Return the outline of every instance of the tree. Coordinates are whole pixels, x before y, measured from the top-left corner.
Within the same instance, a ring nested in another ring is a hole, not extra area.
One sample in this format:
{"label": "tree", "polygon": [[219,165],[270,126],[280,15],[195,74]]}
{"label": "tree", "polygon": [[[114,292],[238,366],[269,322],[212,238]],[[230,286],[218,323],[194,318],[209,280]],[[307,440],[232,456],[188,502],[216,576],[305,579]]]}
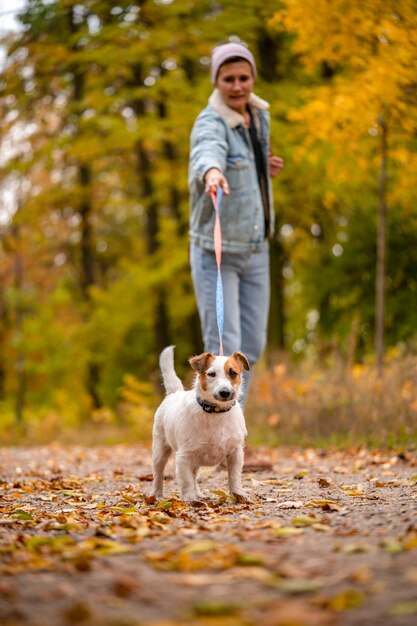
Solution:
{"label": "tree", "polygon": [[336,184],[349,176],[350,180],[362,175],[375,180],[374,207],[378,206],[378,224],[376,274],[375,345],[377,369],[382,374],[384,343],[384,313],[386,306],[385,295],[387,282],[386,269],[386,220],[388,206],[395,200],[405,205],[409,203],[410,187],[401,186],[415,162],[415,135],[417,128],[417,86],[415,80],[417,61],[417,20],[414,1],[410,0],[391,1],[371,0],[365,4],[356,0],[348,2],[341,0],[284,0],[282,9],[276,13],[273,22],[277,28],[295,34],[293,49],[300,57],[306,68],[315,78],[315,82],[305,95],[306,105],[291,115],[291,119],[303,125],[307,130],[302,149],[304,156],[323,155],[327,152],[325,174]]}
{"label": "tree", "polygon": [[[25,367],[29,400],[52,405],[77,402],[83,415],[103,403],[114,407],[126,372],[147,378],[157,365],[157,351],[176,336],[180,359],[195,352],[201,340],[188,263],[187,225],[188,221],[187,168],[189,134],[193,120],[210,95],[207,61],[211,46],[237,34],[255,48],[263,49],[262,75],[268,76],[268,56],[278,39],[265,25],[276,3],[253,0],[236,10],[236,2],[156,2],[149,0],[134,3],[123,0],[116,5],[106,0],[59,0],[53,1],[29,0],[20,17],[24,28],[7,46],[7,61],[1,78],[2,136],[5,142],[19,129],[25,129],[25,139],[9,157],[4,172],[4,184],[18,176],[23,193],[19,207],[9,224],[19,223],[27,277],[35,303],[22,328],[26,351]],[[43,259],[35,269],[28,259]],[[6,375],[11,379],[16,375],[10,367]]]}

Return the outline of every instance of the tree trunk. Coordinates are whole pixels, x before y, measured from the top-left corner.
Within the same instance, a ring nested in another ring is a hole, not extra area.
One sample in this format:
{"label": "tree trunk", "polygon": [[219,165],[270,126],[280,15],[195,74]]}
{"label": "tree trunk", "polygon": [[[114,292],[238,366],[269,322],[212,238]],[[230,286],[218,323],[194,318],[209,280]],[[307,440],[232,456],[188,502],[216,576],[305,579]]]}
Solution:
{"label": "tree trunk", "polygon": [[284,295],[284,287],[283,270],[285,258],[284,250],[281,242],[276,235],[270,242],[271,290],[271,298],[269,322],[268,335],[271,348],[285,350],[285,326]]}
{"label": "tree trunk", "polygon": [[21,298],[23,286],[23,265],[18,246],[19,232],[18,227],[12,227],[13,246],[14,250],[13,267],[13,279],[15,294],[15,333],[17,340],[17,350],[15,366],[16,370],[16,391],[14,407],[16,425],[21,429],[24,425],[24,409],[26,397],[27,382],[26,377],[26,360],[25,355],[20,344],[21,342],[23,330],[23,324],[25,313],[23,309],[22,298]]}
{"label": "tree trunk", "polygon": [[80,208],[81,226],[81,240],[80,244],[81,250],[81,287],[84,300],[88,301],[90,297],[89,289],[95,284],[94,267],[93,242],[93,235],[91,223],[91,218],[92,210],[91,203],[89,199],[89,193],[91,178],[91,172],[88,166],[81,164],[78,167],[78,177],[81,188],[82,199]]}
{"label": "tree trunk", "polygon": [[[285,326],[284,289],[283,270],[285,259],[285,253],[281,242],[277,234],[270,242],[271,297],[268,332],[268,345],[273,349],[285,350]],[[260,75],[266,80],[272,82],[278,82],[282,77],[282,69],[279,62],[280,56],[280,47],[282,44],[282,39],[276,35],[272,35],[270,30],[266,28],[261,28],[258,33],[257,43]],[[276,227],[278,230],[279,226],[277,223]]]}
{"label": "tree trunk", "polygon": [[[146,235],[148,256],[150,256],[156,252],[159,245],[158,241],[159,225],[158,205],[155,199],[155,193],[151,171],[152,166],[149,155],[140,140],[137,144],[138,174],[141,184],[143,197],[148,200],[147,207],[147,230]],[[156,350],[160,353],[163,348],[170,344],[169,335],[169,326],[165,292],[164,286],[158,286],[155,290],[155,310],[154,327]]]}
{"label": "tree trunk", "polygon": [[377,373],[379,377],[383,377],[384,357],[384,323],[385,301],[385,284],[386,262],[386,221],[387,205],[386,198],[387,176],[387,130],[386,121],[382,113],[379,117],[379,126],[381,130],[381,160],[379,180],[379,209],[377,238],[376,283],[376,301],[375,324],[375,349]]}
{"label": "tree trunk", "polygon": [[[81,262],[81,276],[80,283],[82,296],[85,302],[89,304],[91,297],[91,288],[95,283],[94,258],[94,245],[91,218],[93,212],[90,192],[92,175],[90,166],[80,160],[77,164],[78,176],[78,182],[81,188],[81,200],[79,208],[79,212],[81,219],[81,240],[80,244]],[[73,99],[75,108],[76,134],[78,131],[78,121],[82,111],[82,105],[85,89],[85,74],[75,62],[72,67],[73,75]],[[91,359],[87,366],[87,378],[86,385],[95,408],[100,408],[102,404],[98,391],[100,367]],[[75,34],[78,29],[74,14],[74,7],[70,8],[70,31]]]}
{"label": "tree trunk", "polygon": [[[152,164],[149,152],[141,140],[138,140],[136,147],[138,177],[146,208],[147,220],[146,240],[147,244],[147,252],[150,257],[156,252],[159,246],[158,238],[159,230],[159,208],[156,197],[152,175]],[[155,289],[155,312],[154,329],[156,349],[159,353],[165,347],[170,344],[169,319],[166,303],[166,295],[164,287],[161,285]],[[140,64],[137,64],[132,67],[133,77],[133,85],[143,85],[143,71]],[[143,99],[138,99],[131,103],[138,118],[142,117],[146,114]]]}
{"label": "tree trunk", "polygon": [[6,365],[5,361],[6,349],[6,340],[7,314],[7,308],[5,296],[5,291],[6,281],[2,275],[0,286],[0,399],[5,398],[6,376]]}

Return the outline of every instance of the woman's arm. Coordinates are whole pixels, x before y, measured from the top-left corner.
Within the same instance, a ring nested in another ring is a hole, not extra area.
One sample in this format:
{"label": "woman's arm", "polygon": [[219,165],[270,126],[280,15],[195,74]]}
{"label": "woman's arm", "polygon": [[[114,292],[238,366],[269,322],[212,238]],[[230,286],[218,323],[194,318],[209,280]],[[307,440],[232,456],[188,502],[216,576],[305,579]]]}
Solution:
{"label": "woman's arm", "polygon": [[226,131],[224,124],[220,119],[215,117],[212,112],[203,111],[197,119],[192,130],[190,145],[190,176],[204,184],[206,193],[210,193],[217,190],[218,185],[224,187],[224,183],[225,179],[223,173],[225,171],[227,154],[229,149],[227,140]]}

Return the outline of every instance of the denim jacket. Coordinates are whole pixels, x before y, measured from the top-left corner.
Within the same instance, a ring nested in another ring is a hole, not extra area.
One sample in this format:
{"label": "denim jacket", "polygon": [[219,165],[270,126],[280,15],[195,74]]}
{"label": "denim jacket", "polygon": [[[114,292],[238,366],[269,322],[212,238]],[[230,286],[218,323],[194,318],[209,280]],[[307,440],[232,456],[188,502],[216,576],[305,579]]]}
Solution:
{"label": "denim jacket", "polygon": [[[230,194],[223,196],[220,211],[222,235],[222,249],[226,252],[239,253],[264,249],[265,237],[265,218],[253,151],[248,130],[245,126],[243,116],[225,104],[215,89],[209,100],[209,104],[197,117],[191,135],[189,170],[189,181],[191,212],[190,225],[190,240],[206,249],[214,250],[213,232],[215,213],[211,198],[205,195],[203,179],[207,171],[214,167],[219,169],[225,176],[229,184]],[[249,101],[266,161],[268,164],[269,142],[269,122],[268,103],[252,93]],[[268,175],[268,187],[270,214],[270,234],[273,234],[274,218],[271,182]]]}

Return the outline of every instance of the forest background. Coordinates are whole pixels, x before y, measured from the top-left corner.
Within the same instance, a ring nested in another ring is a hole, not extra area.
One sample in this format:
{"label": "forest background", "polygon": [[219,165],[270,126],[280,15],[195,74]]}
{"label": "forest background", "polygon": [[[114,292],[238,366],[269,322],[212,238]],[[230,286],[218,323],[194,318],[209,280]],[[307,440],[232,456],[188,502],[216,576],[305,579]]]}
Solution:
{"label": "forest background", "polygon": [[209,62],[213,45],[243,39],[255,53],[259,72],[255,91],[271,103],[272,150],[285,159],[285,168],[274,184],[277,230],[271,245],[272,293],[268,349],[257,369],[246,414],[254,443],[362,442],[395,445],[415,445],[417,406],[417,16],[415,0],[152,0],[111,2],[107,0],[29,0],[18,16],[23,28],[3,36],[4,61],[0,77],[0,429],[3,443],[67,440],[104,441],[149,439],[153,414],[162,394],[157,366],[159,350],[174,342],[179,375],[188,378],[187,358],[203,348],[188,262],[188,222],[187,163],[191,125],[210,95]]}

